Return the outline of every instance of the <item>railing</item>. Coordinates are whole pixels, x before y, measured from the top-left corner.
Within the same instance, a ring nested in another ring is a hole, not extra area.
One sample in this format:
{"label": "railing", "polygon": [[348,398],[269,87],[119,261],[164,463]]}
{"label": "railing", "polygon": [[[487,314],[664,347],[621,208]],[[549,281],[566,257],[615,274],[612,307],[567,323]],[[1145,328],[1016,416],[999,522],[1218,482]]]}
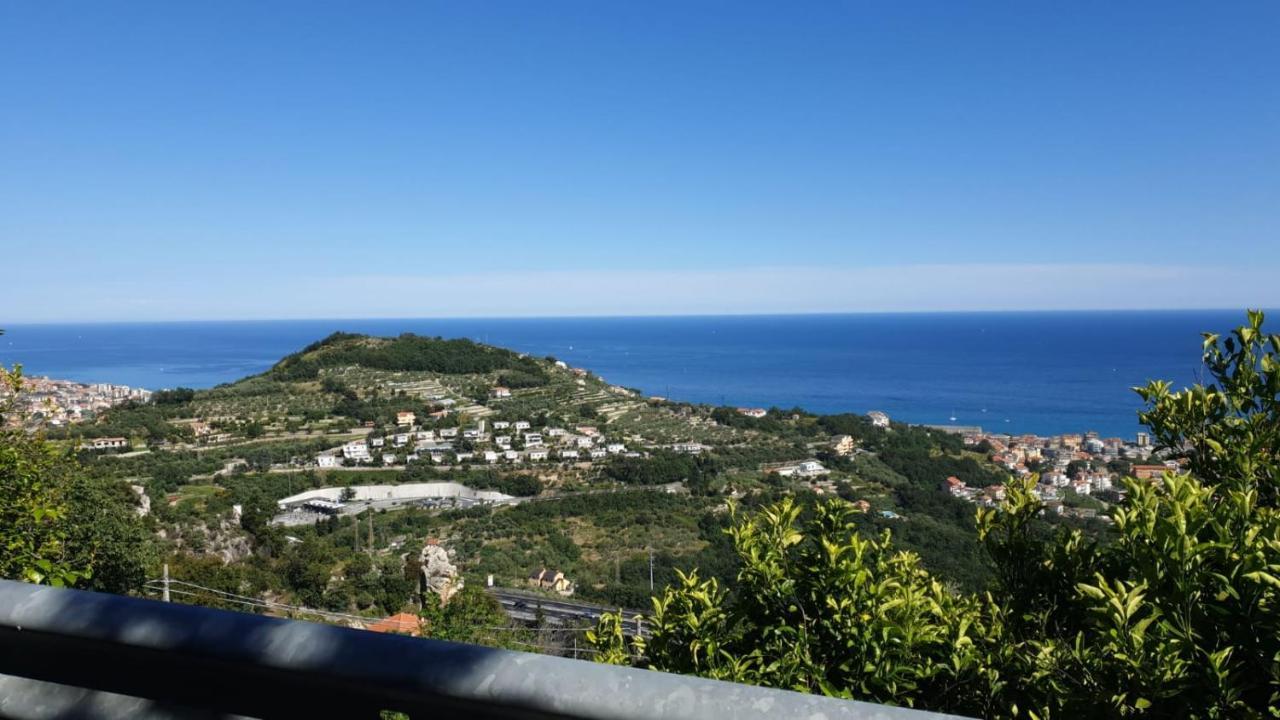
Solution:
{"label": "railing", "polygon": [[468,645],[419,639],[157,601],[0,581],[0,716],[19,718],[201,718],[232,716],[332,718],[377,717],[380,710],[404,711],[412,718],[599,718],[603,719],[854,718],[861,720],[938,720],[948,716],[683,676]]}

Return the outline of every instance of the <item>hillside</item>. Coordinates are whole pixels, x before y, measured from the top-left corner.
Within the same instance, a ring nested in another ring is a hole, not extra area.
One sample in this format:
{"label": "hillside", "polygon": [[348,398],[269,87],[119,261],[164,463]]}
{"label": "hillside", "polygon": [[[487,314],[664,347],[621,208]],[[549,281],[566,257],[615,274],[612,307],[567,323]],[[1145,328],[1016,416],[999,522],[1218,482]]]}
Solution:
{"label": "hillside", "polygon": [[[572,578],[578,596],[629,606],[647,606],[650,552],[658,587],[693,567],[731,582],[735,567],[724,536],[730,502],[750,508],[790,494],[804,500],[838,496],[865,509],[858,525],[867,533],[893,532],[900,546],[916,551],[935,572],[961,587],[982,587],[989,577],[974,540],[973,506],[939,491],[939,481],[953,474],[977,487],[1002,482],[1002,472],[964,448],[958,436],[896,424],[879,428],[862,415],[814,415],[799,409],[752,412],[650,398],[565,363],[471,342],[406,335],[388,339],[337,333],[280,360],[260,375],[208,390],[159,392],[153,403],[119,406],[77,434],[128,436],[133,452],[82,455],[94,474],[126,480],[147,494],[161,552],[175,572],[250,594],[264,594],[344,612],[392,613],[414,600],[403,566],[433,537],[447,547],[464,576],[479,584],[492,574],[499,585],[520,587],[529,573],[550,566]],[[507,506],[414,503],[392,507],[349,507],[331,517],[281,513],[277,502],[305,488],[440,481],[506,492],[524,503]],[[818,473],[795,472],[802,461],[817,462]],[[837,453],[834,437],[849,437]]]}

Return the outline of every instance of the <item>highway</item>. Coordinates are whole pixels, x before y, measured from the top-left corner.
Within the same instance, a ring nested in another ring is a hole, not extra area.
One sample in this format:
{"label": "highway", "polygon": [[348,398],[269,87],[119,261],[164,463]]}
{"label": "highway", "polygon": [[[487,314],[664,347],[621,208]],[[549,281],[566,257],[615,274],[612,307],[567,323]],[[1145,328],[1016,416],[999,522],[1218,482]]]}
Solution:
{"label": "highway", "polygon": [[[601,615],[606,612],[617,612],[619,608],[563,599],[552,598],[532,592],[507,588],[492,587],[486,588],[501,604],[511,618],[528,623],[536,622],[540,611],[543,619],[550,624],[571,627],[593,628]],[[623,615],[628,630],[634,634],[637,624],[635,616],[645,614],[637,610],[623,609]],[[645,623],[639,622],[639,629],[642,636],[648,636],[648,629]]]}

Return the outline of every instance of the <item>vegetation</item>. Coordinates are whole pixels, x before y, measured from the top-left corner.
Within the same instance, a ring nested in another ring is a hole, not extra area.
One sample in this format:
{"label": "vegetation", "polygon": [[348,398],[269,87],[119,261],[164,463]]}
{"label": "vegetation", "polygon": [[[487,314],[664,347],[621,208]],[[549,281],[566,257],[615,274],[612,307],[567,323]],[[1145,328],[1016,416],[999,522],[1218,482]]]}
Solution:
{"label": "vegetation", "polygon": [[998,509],[978,511],[978,535],[997,577],[990,593],[951,592],[921,565],[916,554],[895,549],[888,533],[873,540],[858,535],[846,505],[822,503],[808,516],[790,499],[736,518],[730,533],[740,563],[736,594],[729,596],[718,581],[691,572],[654,599],[649,643],[626,641],[619,615],[606,616],[590,637],[604,662],[644,664],[658,669],[988,717],[1174,717],[1201,718],[1272,717],[1280,715],[1280,515],[1277,507],[1280,437],[1280,337],[1262,332],[1262,313],[1250,312],[1247,324],[1226,339],[1205,335],[1205,365],[1213,381],[1174,393],[1163,381],[1136,390],[1148,405],[1141,417],[1163,448],[1185,458],[1187,471],[1152,482],[1126,479],[1127,499],[1110,511],[1117,532],[1106,543],[1075,530],[1047,526],[1031,480],[1010,482],[1006,499]]}
{"label": "vegetation", "polygon": [[0,401],[0,577],[16,578],[35,583],[86,588],[122,593],[138,589],[145,578],[144,566],[151,556],[150,537],[133,511],[134,497],[127,487],[85,475],[68,451],[48,442],[42,435],[26,433],[21,418],[12,418],[12,400],[23,384],[21,366],[10,369],[0,367],[0,384],[9,402]]}
{"label": "vegetation", "polygon": [[346,333],[335,333],[283,359],[267,375],[278,380],[297,380],[317,377],[321,368],[356,365],[368,368],[399,371],[426,371],[450,374],[466,374],[487,373],[503,370],[510,371],[511,378],[538,385],[537,379],[545,383],[545,373],[536,361],[507,350],[478,344],[466,339],[427,338],[407,333],[393,339],[371,338],[366,336]]}

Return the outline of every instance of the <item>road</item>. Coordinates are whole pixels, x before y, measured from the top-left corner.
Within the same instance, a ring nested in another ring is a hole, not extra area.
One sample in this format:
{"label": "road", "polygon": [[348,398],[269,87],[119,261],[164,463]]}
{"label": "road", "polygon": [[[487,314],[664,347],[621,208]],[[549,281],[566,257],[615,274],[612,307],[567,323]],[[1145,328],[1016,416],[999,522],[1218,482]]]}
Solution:
{"label": "road", "polygon": [[[492,587],[486,588],[502,605],[507,614],[514,619],[530,623],[535,622],[540,614],[549,623],[563,626],[594,627],[601,615],[606,612],[618,612],[618,608],[564,599],[557,599],[531,592],[507,588]],[[638,624],[641,636],[648,636],[649,631],[646,623],[636,621],[635,616],[645,614],[635,610],[622,609],[628,631],[634,633]]]}

